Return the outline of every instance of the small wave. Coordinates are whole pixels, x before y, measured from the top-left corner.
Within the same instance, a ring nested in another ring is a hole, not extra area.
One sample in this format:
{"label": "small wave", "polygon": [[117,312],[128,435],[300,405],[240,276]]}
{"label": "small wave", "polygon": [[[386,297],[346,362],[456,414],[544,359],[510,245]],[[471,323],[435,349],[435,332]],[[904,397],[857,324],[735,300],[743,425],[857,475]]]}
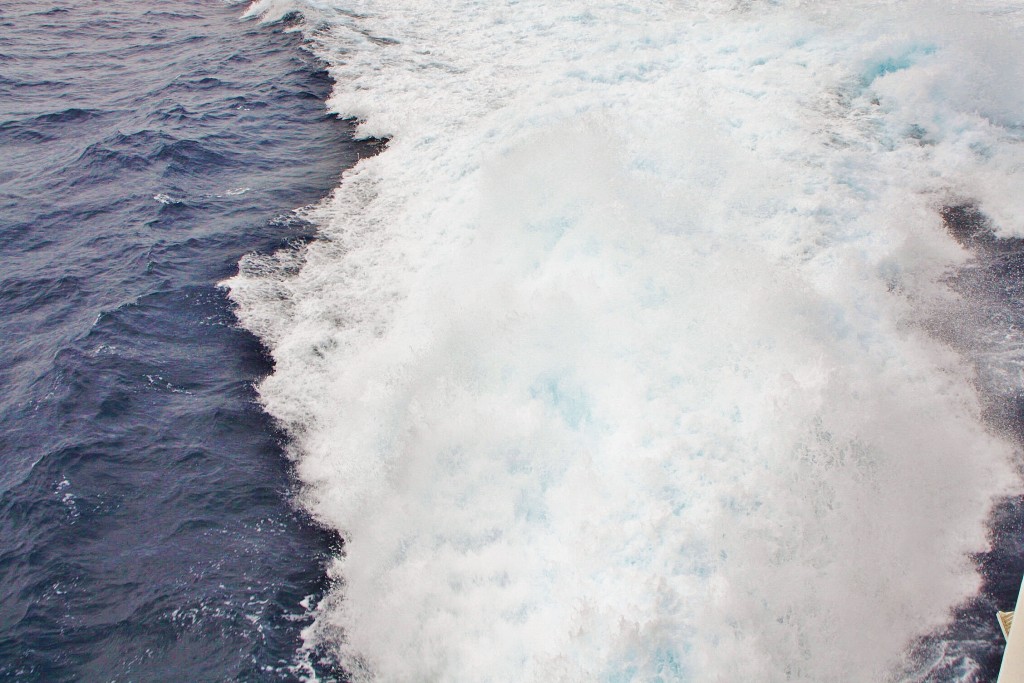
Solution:
{"label": "small wave", "polygon": [[159,193],[155,195],[152,198],[163,205],[180,204],[184,203],[184,200],[171,197],[170,195],[163,193]]}
{"label": "small wave", "polygon": [[253,190],[249,187],[239,187],[237,188],[233,188],[226,191],[222,194],[214,195],[217,197],[230,197],[243,195]]}
{"label": "small wave", "polygon": [[74,134],[71,130],[64,127],[95,120],[102,117],[103,113],[99,111],[75,108],[71,108],[62,111],[45,114],[22,120],[11,120],[0,123],[0,137],[18,141],[44,141],[56,139]]}
{"label": "small wave", "polygon": [[102,111],[77,108],[70,108],[62,111],[41,115],[34,118],[33,122],[44,124],[68,124],[81,122],[103,117],[105,115]]}
{"label": "small wave", "polygon": [[154,155],[154,159],[165,162],[169,162],[169,172],[177,174],[187,174],[201,169],[216,168],[223,168],[229,164],[229,157],[198,140],[189,140],[177,140],[160,146]]}

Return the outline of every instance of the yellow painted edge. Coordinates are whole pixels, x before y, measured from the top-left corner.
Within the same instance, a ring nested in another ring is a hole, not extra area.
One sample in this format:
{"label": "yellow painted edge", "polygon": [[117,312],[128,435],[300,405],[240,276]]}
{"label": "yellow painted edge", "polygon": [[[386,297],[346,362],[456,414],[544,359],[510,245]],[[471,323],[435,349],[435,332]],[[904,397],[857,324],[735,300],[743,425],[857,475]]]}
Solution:
{"label": "yellow painted edge", "polygon": [[1008,639],[1012,624],[1014,615],[1014,611],[997,611],[996,615],[1003,635],[1004,639]]}

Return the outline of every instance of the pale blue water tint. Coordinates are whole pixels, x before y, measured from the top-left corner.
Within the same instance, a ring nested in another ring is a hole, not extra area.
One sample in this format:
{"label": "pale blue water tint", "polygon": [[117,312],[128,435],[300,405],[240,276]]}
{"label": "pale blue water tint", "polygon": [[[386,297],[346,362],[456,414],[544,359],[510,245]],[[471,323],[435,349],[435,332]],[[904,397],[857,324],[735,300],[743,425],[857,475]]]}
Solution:
{"label": "pale blue water tint", "polygon": [[300,649],[306,609],[325,589],[324,561],[337,550],[337,537],[316,527],[289,505],[290,477],[277,433],[255,402],[251,383],[271,369],[254,338],[237,328],[219,279],[234,273],[239,256],[249,251],[271,251],[311,231],[291,210],[321,198],[356,156],[349,126],[323,111],[330,81],[295,33],[238,21],[242,7],[216,2],[44,2],[0,1],[0,551],[0,679],[16,681],[294,680],[310,665]]}
{"label": "pale blue water tint", "polygon": [[992,679],[1001,647],[991,611],[1012,601],[1020,577],[1021,399],[1024,391],[1020,240],[1024,232],[1024,6],[1019,0],[928,2],[767,0],[585,1],[258,0],[251,11],[270,20],[301,11],[306,35],[337,83],[328,102],[334,112],[359,119],[362,135],[392,138],[383,154],[361,161],[309,216],[319,227],[316,240],[275,255],[246,257],[229,285],[241,321],[268,345],[276,370],[258,389],[265,408],[287,428],[306,507],[346,539],[330,575],[340,579],[318,605],[305,642],[331,650],[358,681],[980,681]]}

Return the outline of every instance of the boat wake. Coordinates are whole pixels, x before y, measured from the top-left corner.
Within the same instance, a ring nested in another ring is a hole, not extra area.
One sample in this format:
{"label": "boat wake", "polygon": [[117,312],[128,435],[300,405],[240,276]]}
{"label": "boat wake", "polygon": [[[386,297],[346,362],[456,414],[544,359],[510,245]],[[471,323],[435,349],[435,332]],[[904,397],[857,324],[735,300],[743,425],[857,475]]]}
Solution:
{"label": "boat wake", "polygon": [[986,356],[935,331],[955,328],[966,303],[948,280],[971,257],[944,225],[942,207],[977,206],[999,236],[1024,235],[1024,84],[1020,6],[930,4],[758,2],[456,2],[440,7],[407,1],[265,2],[249,10],[269,21],[300,11],[309,40],[337,81],[330,109],[359,121],[362,135],[390,139],[383,154],[362,160],[309,216],[319,227],[318,239],[296,250],[246,258],[229,285],[242,322],[269,345],[277,370],[259,387],[264,405],[288,430],[306,507],[347,540],[334,569],[335,585],[306,634],[311,647],[328,648],[356,680],[514,680],[875,681],[906,675],[908,645],[948,621],[951,608],[978,590],[979,579],[968,555],[986,547],[986,521],[995,498],[1019,489],[1013,446],[986,422],[979,391],[1013,391],[978,381]]}

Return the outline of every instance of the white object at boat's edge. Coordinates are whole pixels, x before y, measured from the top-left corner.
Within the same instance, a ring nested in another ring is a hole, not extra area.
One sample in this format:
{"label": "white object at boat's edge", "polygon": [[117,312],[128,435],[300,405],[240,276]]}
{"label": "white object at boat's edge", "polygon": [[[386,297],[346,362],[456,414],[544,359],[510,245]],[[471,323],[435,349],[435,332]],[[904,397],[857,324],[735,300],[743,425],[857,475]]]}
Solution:
{"label": "white object at boat's edge", "polygon": [[[1010,628],[997,683],[1024,683],[1024,628]],[[1023,581],[1018,595],[1016,611],[1024,607],[1024,581]]]}

